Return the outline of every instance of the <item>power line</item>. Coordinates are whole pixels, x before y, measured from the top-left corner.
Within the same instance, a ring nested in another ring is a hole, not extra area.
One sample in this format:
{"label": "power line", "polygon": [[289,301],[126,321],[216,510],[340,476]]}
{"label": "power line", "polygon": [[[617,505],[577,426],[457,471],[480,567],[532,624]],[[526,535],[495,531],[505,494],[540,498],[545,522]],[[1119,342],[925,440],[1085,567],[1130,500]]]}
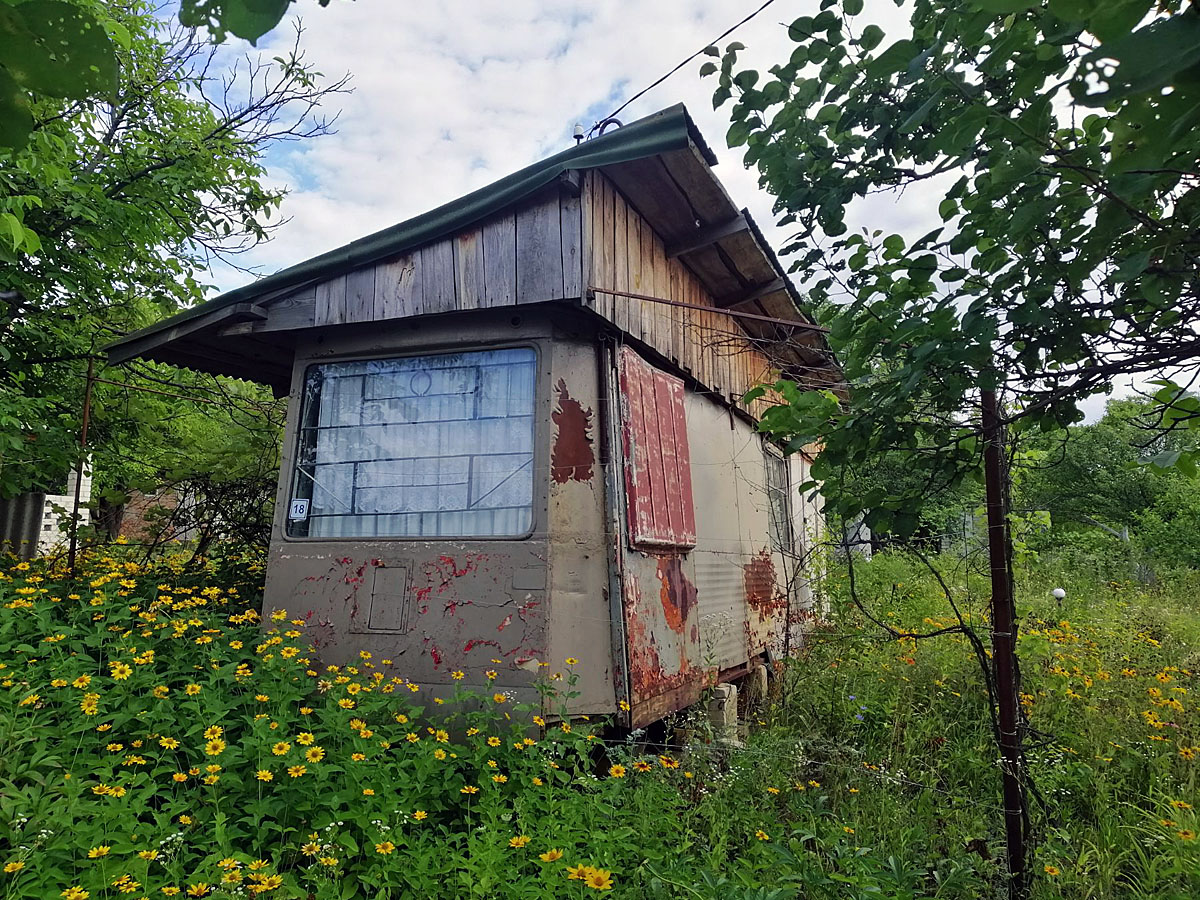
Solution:
{"label": "power line", "polygon": [[[775,2],[775,0],[767,0],[762,5],[679,63],[666,73],[623,103],[604,119],[610,119],[615,117],[631,104],[662,83],[712,46],[731,34],[735,30],[753,19]],[[589,137],[598,128],[601,123],[597,121],[588,132]]]}

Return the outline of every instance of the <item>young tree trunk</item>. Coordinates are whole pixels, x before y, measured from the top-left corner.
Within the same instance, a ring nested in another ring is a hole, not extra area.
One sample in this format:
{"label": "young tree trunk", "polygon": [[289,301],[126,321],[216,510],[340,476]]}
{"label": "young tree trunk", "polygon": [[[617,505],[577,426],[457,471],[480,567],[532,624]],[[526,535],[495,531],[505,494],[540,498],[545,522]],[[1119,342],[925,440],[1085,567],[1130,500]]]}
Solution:
{"label": "young tree trunk", "polygon": [[985,445],[984,455],[989,558],[992,590],[991,604],[993,665],[999,726],[999,737],[1008,869],[1008,894],[1011,900],[1027,897],[1029,880],[1026,865],[1027,797],[1024,786],[1019,710],[1019,692],[1016,650],[1016,620],[1011,565],[1011,538],[1008,526],[1008,484],[1003,465],[1003,433],[994,390],[981,391],[982,422]]}

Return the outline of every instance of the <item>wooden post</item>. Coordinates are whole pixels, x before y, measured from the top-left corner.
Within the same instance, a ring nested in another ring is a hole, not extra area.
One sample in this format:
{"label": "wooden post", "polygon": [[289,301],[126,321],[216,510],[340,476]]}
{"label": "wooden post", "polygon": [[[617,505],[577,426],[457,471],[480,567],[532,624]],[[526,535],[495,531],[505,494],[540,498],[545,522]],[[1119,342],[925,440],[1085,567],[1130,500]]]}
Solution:
{"label": "wooden post", "polygon": [[90,417],[92,392],[94,381],[94,359],[89,357],[88,362],[82,416],[79,453],[75,470],[75,480],[69,543],[68,566],[71,576],[75,575],[78,541],[79,515],[83,472],[87,453],[87,441]]}
{"label": "wooden post", "polygon": [[993,666],[998,710],[1000,755],[1008,869],[1008,895],[1011,900],[1019,900],[1027,894],[1026,847],[1027,798],[1024,790],[1017,675],[1015,608],[1009,551],[1007,484],[1003,469],[1003,431],[994,390],[982,390],[981,397],[989,557],[992,593],[991,601]]}

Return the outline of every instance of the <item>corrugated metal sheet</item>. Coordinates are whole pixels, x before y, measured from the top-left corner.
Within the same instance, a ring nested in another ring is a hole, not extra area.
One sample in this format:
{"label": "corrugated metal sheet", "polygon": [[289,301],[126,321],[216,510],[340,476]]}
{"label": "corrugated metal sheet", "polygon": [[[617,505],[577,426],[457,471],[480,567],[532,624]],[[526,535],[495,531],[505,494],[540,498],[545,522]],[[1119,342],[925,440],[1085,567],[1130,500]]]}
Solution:
{"label": "corrugated metal sheet", "polygon": [[631,543],[636,547],[690,548],[696,544],[696,528],[691,479],[690,455],[684,411],[684,385],[682,380],[666,374],[646,362],[628,347],[621,347],[620,374],[622,397],[622,432],[625,454],[628,520]]}
{"label": "corrugated metal sheet", "polygon": [[46,493],[25,493],[10,499],[0,499],[0,554],[12,554],[26,561],[36,554],[42,529],[46,497]]}

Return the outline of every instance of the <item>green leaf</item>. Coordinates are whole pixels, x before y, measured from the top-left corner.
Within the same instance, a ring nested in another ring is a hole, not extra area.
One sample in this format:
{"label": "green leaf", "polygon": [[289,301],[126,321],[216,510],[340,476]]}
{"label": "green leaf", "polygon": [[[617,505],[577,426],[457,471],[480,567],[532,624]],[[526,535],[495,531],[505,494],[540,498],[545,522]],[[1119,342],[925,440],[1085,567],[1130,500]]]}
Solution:
{"label": "green leaf", "polygon": [[882,53],[867,65],[867,74],[871,77],[876,78],[888,76],[906,67],[916,55],[916,46],[911,40],[902,39],[892,44]]}
{"label": "green leaf", "polygon": [[0,4],[0,63],[17,83],[33,93],[64,98],[77,99],[114,92],[117,84],[117,65],[114,48],[105,30],[93,15],[78,6],[56,0],[30,0],[17,6]]}
{"label": "green leaf", "polygon": [[870,24],[863,29],[858,41],[860,47],[867,51],[871,51],[880,44],[885,34],[883,30],[878,26],[874,24]]}
{"label": "green leaf", "polygon": [[898,131],[902,134],[910,133],[920,127],[939,101],[943,93],[941,88],[932,95],[899,126]]}
{"label": "green leaf", "polygon": [[864,0],[843,0],[842,7],[845,13],[850,16],[854,16],[858,15],[862,12],[864,4]]}
{"label": "green leaf", "polygon": [[1119,65],[1108,82],[1109,90],[1100,93],[1087,95],[1083,100],[1087,105],[1102,106],[1135,93],[1148,91],[1171,84],[1178,74],[1200,63],[1200,14],[1179,14],[1153,23],[1122,38],[1107,42],[1089,56],[1091,62],[1117,58]]}
{"label": "green leaf", "polygon": [[33,126],[33,121],[29,98],[27,94],[4,69],[0,67],[0,146],[21,149],[26,145]]}
{"label": "green leaf", "polygon": [[699,72],[700,77],[706,77],[717,72],[718,68],[716,64],[710,61],[703,64],[700,69]]}
{"label": "green leaf", "polygon": [[222,14],[217,14],[218,23],[231,33],[248,41],[254,45],[259,37],[267,33],[279,23],[292,0],[224,0],[225,4]]}

